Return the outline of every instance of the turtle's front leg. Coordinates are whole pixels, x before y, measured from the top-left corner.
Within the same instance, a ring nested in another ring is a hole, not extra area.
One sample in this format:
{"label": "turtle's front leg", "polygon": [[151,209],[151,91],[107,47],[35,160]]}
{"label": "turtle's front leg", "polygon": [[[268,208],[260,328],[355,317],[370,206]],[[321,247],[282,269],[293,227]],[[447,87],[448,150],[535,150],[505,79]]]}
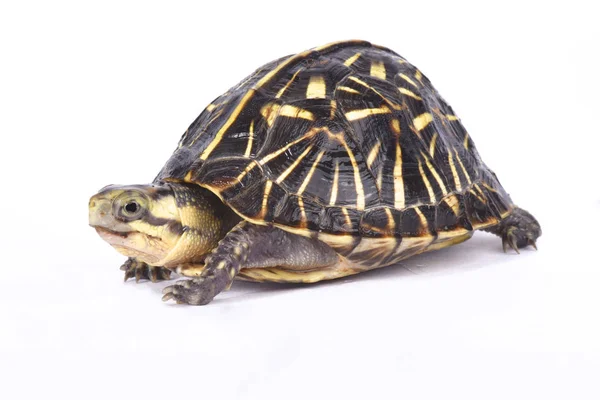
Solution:
{"label": "turtle's front leg", "polygon": [[163,267],[151,266],[134,258],[128,258],[126,262],[119,268],[124,272],[125,270],[124,281],[134,277],[137,283],[141,279],[145,279],[153,281],[151,282],[156,282],[164,280],[169,280],[171,272],[169,269]]}
{"label": "turtle's front leg", "polygon": [[[163,302],[173,298],[178,303],[183,303],[195,305],[206,305],[219,293],[231,285],[234,278],[247,258],[250,239],[244,221],[233,228],[205,260],[204,266],[197,266],[201,273],[197,278],[177,281],[174,285],[166,287],[163,291]],[[186,265],[189,270],[194,265]]]}
{"label": "turtle's front leg", "polygon": [[191,265],[186,265],[186,271],[201,271],[199,276],[193,279],[177,281],[174,285],[166,287],[163,291],[163,301],[173,299],[179,303],[198,305],[204,305],[208,303],[219,293],[230,286],[233,280],[242,268],[283,267],[291,268],[297,271],[324,268],[339,263],[339,257],[330,247],[316,239],[312,239],[297,235],[269,226],[260,226],[242,221],[227,234],[219,243],[217,247],[205,260],[205,266],[197,265],[195,269]]}

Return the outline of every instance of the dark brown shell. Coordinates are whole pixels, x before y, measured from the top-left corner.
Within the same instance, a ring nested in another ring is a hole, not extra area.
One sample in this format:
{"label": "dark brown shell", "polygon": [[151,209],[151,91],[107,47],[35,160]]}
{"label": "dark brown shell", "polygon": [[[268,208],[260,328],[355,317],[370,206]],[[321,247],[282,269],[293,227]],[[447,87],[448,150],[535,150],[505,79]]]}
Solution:
{"label": "dark brown shell", "polygon": [[262,67],[209,105],[183,135],[178,148],[157,178],[195,182],[211,190],[243,217],[255,223],[273,223],[287,230],[306,235],[318,235],[330,244],[343,242],[345,247],[355,247],[360,238],[385,238],[428,237],[433,241],[467,235],[470,231],[495,224],[513,208],[512,203],[491,170],[481,161],[473,142],[451,108],[418,69],[390,50],[358,40],[331,44],[277,60]]}

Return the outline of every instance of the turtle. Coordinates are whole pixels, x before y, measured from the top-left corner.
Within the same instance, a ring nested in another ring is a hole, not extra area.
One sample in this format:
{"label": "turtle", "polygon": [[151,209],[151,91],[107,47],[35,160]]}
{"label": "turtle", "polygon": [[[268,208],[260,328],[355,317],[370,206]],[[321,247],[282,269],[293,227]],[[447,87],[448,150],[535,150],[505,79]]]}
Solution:
{"label": "turtle", "polygon": [[307,283],[338,278],[394,264],[413,255],[452,246],[471,238],[475,230],[483,230],[501,236],[504,250],[535,246],[542,229],[534,216],[514,204],[493,171],[485,165],[460,119],[420,70],[392,50],[359,39],[328,44],[269,62],[210,103],[183,134],[175,151],[150,185],[109,185],[89,199],[89,222],[103,239],[128,258],[122,268],[126,279],[170,280],[171,271],[188,278],[163,288],[163,300],[203,306],[237,280]]}

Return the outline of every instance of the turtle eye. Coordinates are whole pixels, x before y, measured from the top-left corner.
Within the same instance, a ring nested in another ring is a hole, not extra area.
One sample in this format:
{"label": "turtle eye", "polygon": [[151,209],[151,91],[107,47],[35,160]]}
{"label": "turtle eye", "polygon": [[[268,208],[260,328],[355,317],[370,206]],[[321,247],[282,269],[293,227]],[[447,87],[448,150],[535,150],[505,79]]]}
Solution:
{"label": "turtle eye", "polygon": [[141,207],[139,203],[133,200],[128,202],[123,206],[123,213],[127,216],[132,217],[139,213],[141,209]]}
{"label": "turtle eye", "polygon": [[144,216],[149,208],[149,200],[145,194],[140,191],[133,190],[120,193],[113,201],[112,211],[115,218],[125,222],[129,222],[140,219]]}

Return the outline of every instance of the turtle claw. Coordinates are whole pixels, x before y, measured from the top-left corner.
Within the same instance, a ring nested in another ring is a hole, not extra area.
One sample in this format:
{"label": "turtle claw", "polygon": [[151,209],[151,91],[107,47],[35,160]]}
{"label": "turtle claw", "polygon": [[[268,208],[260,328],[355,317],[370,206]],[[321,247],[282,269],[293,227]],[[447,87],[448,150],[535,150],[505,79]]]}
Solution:
{"label": "turtle claw", "polygon": [[496,234],[502,238],[502,246],[505,254],[509,246],[518,254],[520,254],[519,249],[531,246],[537,250],[536,241],[542,232],[539,224],[535,218],[526,211],[517,207],[512,213],[502,219],[498,224],[488,228],[483,229],[487,231]]}
{"label": "turtle claw", "polygon": [[[125,274],[124,275],[124,282],[125,282],[129,279],[135,276],[135,270],[133,269],[131,270],[126,270]],[[121,269],[123,269],[122,266]]]}
{"label": "turtle claw", "polygon": [[502,237],[502,244],[504,253],[508,252],[507,251],[507,245],[508,245],[518,254],[520,254],[520,250],[519,252],[517,244],[517,239],[514,233],[515,228],[511,227],[506,231]]}
{"label": "turtle claw", "polygon": [[168,286],[170,287],[166,287],[163,291],[164,294],[161,299],[162,301],[166,302],[170,300],[175,300],[176,304],[185,304],[185,302],[176,296],[175,292],[171,289],[174,286]]}
{"label": "turtle claw", "polygon": [[502,241],[503,249],[506,254],[507,250],[507,244],[518,254],[520,254],[519,247],[524,248],[522,247],[531,246],[536,250],[538,250],[536,245],[535,238],[530,232],[522,236],[522,232],[519,232],[517,228],[513,227],[509,227],[505,232],[502,237]]}
{"label": "turtle claw", "polygon": [[156,282],[164,280],[169,280],[170,278],[171,271],[163,267],[151,266],[145,263],[130,258],[119,268],[123,271],[125,271],[124,280],[125,282],[131,278],[135,278],[136,283],[142,280],[151,280],[152,282]]}
{"label": "turtle claw", "polygon": [[163,289],[162,301],[175,300],[177,304],[204,305],[208,304],[217,294],[213,275],[201,278],[195,279],[189,279],[177,281],[174,285],[168,286]]}
{"label": "turtle claw", "polygon": [[142,277],[143,272],[149,272],[146,270],[146,266],[141,267],[135,268],[135,280],[137,284]]}
{"label": "turtle claw", "polygon": [[533,239],[529,239],[528,241],[528,245],[532,246],[537,252],[538,249],[536,243]]}
{"label": "turtle claw", "polygon": [[174,298],[174,295],[172,291],[167,291],[167,289],[171,289],[171,286],[167,287],[163,290],[163,295],[161,300],[166,302],[167,301]]}

